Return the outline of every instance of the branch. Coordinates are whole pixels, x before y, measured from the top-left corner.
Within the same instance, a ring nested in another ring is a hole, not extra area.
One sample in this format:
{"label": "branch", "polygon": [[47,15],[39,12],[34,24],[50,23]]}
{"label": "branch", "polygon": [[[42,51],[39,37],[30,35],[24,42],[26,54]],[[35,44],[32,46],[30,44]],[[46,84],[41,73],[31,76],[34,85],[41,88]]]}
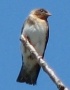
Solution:
{"label": "branch", "polygon": [[38,55],[38,54],[34,48],[29,42],[22,34],[20,39],[21,41],[24,45],[24,47],[25,45],[28,50],[29,48],[30,53],[35,57],[38,63],[49,76],[56,85],[59,90],[67,90],[69,89],[65,87],[65,86],[61,81],[55,74],[54,72],[45,61],[46,60],[43,60],[41,56]]}

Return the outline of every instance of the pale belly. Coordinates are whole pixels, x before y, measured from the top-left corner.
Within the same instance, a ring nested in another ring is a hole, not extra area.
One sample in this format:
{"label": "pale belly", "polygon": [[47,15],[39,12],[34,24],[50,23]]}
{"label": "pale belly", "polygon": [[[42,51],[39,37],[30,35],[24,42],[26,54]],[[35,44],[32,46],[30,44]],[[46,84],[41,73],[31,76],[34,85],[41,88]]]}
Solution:
{"label": "pale belly", "polygon": [[[31,43],[34,47],[39,55],[42,56],[44,51],[45,44],[46,34],[46,30],[42,29],[44,28],[38,29],[32,29],[34,28],[30,29],[32,28],[28,29],[30,30],[24,31],[23,35],[26,34],[30,39]],[[35,61],[37,60],[31,59],[28,58],[30,54],[30,51],[28,49],[26,53],[24,49],[26,48],[22,45],[22,52],[24,60],[24,63],[27,67],[29,71],[37,62]]]}

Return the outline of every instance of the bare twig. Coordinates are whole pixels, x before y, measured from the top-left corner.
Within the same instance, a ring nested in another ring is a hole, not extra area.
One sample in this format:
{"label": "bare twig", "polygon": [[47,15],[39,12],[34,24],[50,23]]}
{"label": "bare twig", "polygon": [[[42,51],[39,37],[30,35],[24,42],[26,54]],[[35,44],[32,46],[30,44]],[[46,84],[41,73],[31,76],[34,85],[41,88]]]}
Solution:
{"label": "bare twig", "polygon": [[28,48],[31,53],[36,59],[39,64],[43,69],[49,76],[56,85],[59,90],[67,90],[69,89],[65,87],[65,86],[61,81],[55,74],[54,72],[48,65],[42,58],[43,57],[39,56],[37,52],[34,48],[29,42],[22,34],[20,39],[23,44],[27,47],[27,50]]}

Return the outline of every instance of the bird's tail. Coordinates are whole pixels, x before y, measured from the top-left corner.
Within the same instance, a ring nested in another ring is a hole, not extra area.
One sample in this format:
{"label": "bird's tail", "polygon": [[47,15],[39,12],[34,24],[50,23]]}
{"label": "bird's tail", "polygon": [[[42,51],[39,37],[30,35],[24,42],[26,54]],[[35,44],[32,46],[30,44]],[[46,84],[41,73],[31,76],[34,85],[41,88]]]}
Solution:
{"label": "bird's tail", "polygon": [[35,68],[31,69],[32,70],[27,72],[26,67],[25,69],[22,65],[21,70],[17,79],[17,82],[23,83],[24,82],[28,83],[26,84],[31,84],[35,85],[37,80],[38,75],[40,70],[40,67],[38,63],[36,66],[33,67]]}

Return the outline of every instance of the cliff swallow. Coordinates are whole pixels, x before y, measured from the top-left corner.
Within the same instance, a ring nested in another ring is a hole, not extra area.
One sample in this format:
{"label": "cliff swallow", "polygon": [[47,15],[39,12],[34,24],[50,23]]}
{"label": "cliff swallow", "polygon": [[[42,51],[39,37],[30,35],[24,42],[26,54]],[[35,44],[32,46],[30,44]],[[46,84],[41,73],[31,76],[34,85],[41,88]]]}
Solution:
{"label": "cliff swallow", "polygon": [[[39,55],[42,56],[43,59],[44,55],[47,44],[49,36],[49,29],[48,20],[47,20],[50,15],[51,17],[51,14],[47,11],[43,9],[34,9],[36,10],[32,10],[30,13],[28,17],[24,23],[21,33],[21,34],[25,36],[25,38],[29,40],[30,44],[34,45],[33,46],[36,50]],[[17,79],[17,81],[22,83],[24,82],[28,84],[34,85],[36,84],[39,73],[41,67],[40,66],[35,59],[31,54],[29,50],[24,46],[22,42],[21,43],[22,57],[22,65],[21,70]]]}

